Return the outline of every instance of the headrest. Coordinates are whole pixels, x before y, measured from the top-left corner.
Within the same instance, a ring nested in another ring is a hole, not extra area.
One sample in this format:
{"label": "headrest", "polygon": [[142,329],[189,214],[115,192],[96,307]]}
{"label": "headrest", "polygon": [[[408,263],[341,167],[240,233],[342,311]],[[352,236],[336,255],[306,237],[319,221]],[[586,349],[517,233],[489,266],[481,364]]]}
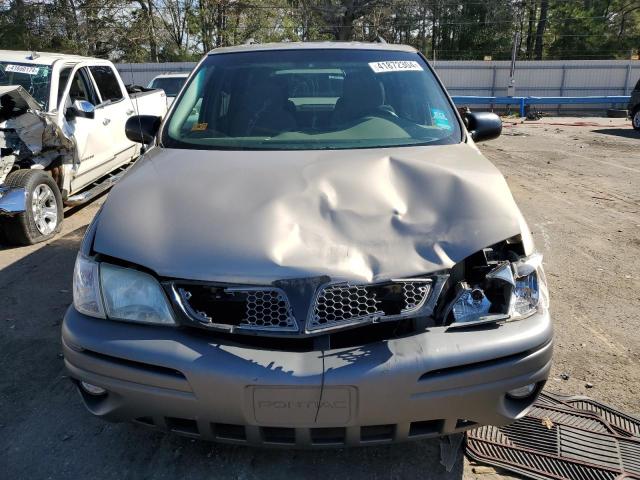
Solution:
{"label": "headrest", "polygon": [[342,97],[343,101],[349,104],[362,105],[364,109],[374,108],[384,104],[384,90],[382,85],[378,80],[373,73],[367,72],[360,71],[350,73],[346,76],[343,85],[343,93]]}

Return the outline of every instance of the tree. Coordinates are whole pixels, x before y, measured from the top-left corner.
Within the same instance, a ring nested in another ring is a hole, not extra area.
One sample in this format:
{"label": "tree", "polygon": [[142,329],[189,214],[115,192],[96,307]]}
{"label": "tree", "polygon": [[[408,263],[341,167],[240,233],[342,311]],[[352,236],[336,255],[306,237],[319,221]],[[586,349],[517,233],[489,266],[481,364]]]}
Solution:
{"label": "tree", "polygon": [[168,37],[172,43],[175,51],[175,56],[178,58],[187,54],[189,43],[189,19],[191,18],[193,6],[193,0],[158,0],[158,8],[161,13],[160,17]]}
{"label": "tree", "polygon": [[540,15],[537,26],[536,33],[536,38],[535,42],[534,55],[536,60],[542,60],[543,50],[544,35],[547,21],[548,5],[548,0],[541,0],[540,5]]}
{"label": "tree", "polygon": [[155,18],[155,8],[153,0],[138,0],[138,4],[142,10],[142,16],[146,21],[147,33],[147,37],[149,45],[149,58],[151,62],[158,62],[158,50],[156,37]]}
{"label": "tree", "polygon": [[522,40],[521,57],[532,59],[561,58],[627,58],[640,47],[640,0],[419,0],[0,0],[0,48],[54,51],[106,57],[116,61],[134,62],[180,60],[191,60],[214,48],[241,43],[252,37],[259,42],[277,41],[348,40],[374,41],[379,35],[389,42],[413,45],[428,56],[440,59],[478,59],[490,54],[495,59],[509,59],[514,32],[520,32]]}
{"label": "tree", "polygon": [[314,7],[325,23],[326,31],[332,33],[335,39],[339,41],[347,41],[352,40],[354,32],[354,22],[361,18],[371,10],[378,2],[377,0],[323,0],[320,4]]}

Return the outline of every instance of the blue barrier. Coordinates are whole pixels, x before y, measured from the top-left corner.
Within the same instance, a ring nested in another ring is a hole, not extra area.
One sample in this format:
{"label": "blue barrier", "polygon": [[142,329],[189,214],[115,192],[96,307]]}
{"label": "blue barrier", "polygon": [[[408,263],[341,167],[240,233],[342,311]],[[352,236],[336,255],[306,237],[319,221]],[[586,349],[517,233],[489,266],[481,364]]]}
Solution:
{"label": "blue barrier", "polygon": [[502,97],[480,96],[452,96],[453,101],[458,105],[518,105],[521,117],[525,117],[525,105],[555,104],[559,105],[564,104],[625,104],[629,102],[631,96],[598,96],[576,97]]}

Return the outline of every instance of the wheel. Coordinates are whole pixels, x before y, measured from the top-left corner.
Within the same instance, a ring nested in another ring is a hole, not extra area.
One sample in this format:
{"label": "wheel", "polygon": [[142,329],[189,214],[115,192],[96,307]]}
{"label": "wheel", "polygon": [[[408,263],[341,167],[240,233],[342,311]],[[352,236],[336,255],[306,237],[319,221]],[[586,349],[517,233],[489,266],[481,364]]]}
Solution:
{"label": "wheel", "polygon": [[6,177],[5,185],[9,187],[20,187],[26,189],[26,208],[25,212],[9,217],[3,218],[1,226],[3,238],[9,243],[16,245],[29,245],[44,241],[51,238],[60,231],[63,218],[63,207],[61,195],[57,185],[50,175],[40,170],[30,170],[26,169],[13,172]]}
{"label": "wheel", "polygon": [[639,107],[634,110],[634,111],[632,115],[632,125],[635,131],[640,131],[640,107]]}

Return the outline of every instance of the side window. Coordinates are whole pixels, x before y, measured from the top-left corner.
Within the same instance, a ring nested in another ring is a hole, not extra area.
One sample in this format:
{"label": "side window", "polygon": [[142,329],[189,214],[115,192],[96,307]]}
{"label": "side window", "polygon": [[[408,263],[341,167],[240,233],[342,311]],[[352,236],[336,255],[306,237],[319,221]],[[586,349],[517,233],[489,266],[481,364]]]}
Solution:
{"label": "side window", "polygon": [[103,102],[109,101],[114,102],[121,100],[123,95],[115,73],[111,67],[107,66],[91,66],[89,68],[97,85],[99,91]]}
{"label": "side window", "polygon": [[75,74],[71,82],[68,99],[69,100],[67,106],[70,106],[75,100],[84,100],[96,105],[98,101],[95,93],[85,68],[80,68]]}
{"label": "side window", "polygon": [[57,101],[57,105],[60,107],[61,100],[69,79],[69,77],[72,71],[72,67],[64,67],[60,72],[58,84]]}
{"label": "side window", "polygon": [[[204,88],[208,80],[213,74],[214,68],[208,69],[204,68],[199,70],[195,76],[191,81],[177,105],[174,113],[175,123],[171,126],[178,132],[190,133],[205,132],[209,129],[217,131],[220,127],[217,123],[220,116],[224,115],[229,104],[228,96],[223,93],[219,99],[208,99],[204,96],[208,91]],[[211,109],[213,102],[216,102],[216,106]],[[214,77],[218,81],[222,81],[222,79]]]}

